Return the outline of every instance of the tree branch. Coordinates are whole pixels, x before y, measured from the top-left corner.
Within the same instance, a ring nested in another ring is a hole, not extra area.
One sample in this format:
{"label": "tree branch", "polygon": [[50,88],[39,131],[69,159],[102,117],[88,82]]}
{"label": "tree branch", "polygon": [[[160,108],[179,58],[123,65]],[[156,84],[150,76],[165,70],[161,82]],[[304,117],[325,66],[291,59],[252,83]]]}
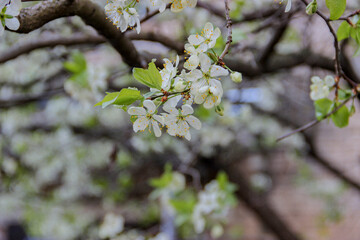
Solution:
{"label": "tree branch", "polygon": [[104,10],[97,4],[89,0],[54,0],[52,1],[44,1],[32,7],[22,9],[20,15],[19,14],[20,28],[15,32],[22,33],[28,33],[39,28],[45,24],[53,20],[64,17],[78,15],[88,25],[92,26],[98,33],[106,38],[110,43],[120,54],[123,58],[123,61],[129,65],[135,67],[144,67],[146,64],[141,58],[136,49],[129,39],[124,36],[106,17]]}

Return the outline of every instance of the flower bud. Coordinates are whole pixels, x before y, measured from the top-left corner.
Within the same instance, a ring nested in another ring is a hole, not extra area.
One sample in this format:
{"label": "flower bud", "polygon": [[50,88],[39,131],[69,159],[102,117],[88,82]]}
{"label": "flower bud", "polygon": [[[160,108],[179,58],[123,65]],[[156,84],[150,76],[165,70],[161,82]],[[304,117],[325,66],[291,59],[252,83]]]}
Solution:
{"label": "flower bud", "polygon": [[215,112],[221,116],[224,116],[224,110],[220,105],[216,106],[215,111]]}
{"label": "flower bud", "polygon": [[317,2],[318,1],[314,0],[308,4],[306,8],[306,13],[309,15],[314,15],[312,14],[316,13],[318,6],[317,7]]}
{"label": "flower bud", "polygon": [[181,80],[179,80],[175,85],[175,91],[179,92],[183,92],[185,90],[186,86],[185,82]]}
{"label": "flower bud", "polygon": [[238,83],[242,82],[242,74],[238,72],[232,72],[230,75],[232,81],[236,83]]}

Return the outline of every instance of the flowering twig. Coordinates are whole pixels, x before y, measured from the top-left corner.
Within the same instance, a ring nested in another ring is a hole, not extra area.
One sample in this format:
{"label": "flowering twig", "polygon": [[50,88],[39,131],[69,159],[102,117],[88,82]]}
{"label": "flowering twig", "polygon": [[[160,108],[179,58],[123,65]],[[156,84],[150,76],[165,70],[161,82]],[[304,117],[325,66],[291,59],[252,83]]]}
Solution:
{"label": "flowering twig", "polygon": [[349,98],[339,105],[339,106],[329,113],[325,115],[322,119],[314,120],[301,127],[296,129],[291,132],[284,135],[276,139],[277,143],[278,142],[297,133],[302,132],[314,126],[319,123],[323,120],[326,119],[336,112],[347,103],[351,100],[355,98],[357,95],[354,96]]}
{"label": "flowering twig", "polygon": [[219,58],[220,65],[222,62],[223,64],[223,59],[225,55],[229,52],[230,46],[232,42],[232,21],[230,17],[230,11],[229,4],[228,0],[224,0],[225,5],[226,23],[227,21],[226,26],[228,30],[227,37],[227,41],[224,49]]}

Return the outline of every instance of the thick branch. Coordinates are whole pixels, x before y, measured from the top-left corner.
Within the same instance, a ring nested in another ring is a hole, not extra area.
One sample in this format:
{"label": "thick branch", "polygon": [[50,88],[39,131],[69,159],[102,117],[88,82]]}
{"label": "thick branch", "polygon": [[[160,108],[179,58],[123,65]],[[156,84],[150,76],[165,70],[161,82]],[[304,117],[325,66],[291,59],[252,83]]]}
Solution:
{"label": "thick branch", "polygon": [[124,62],[131,66],[138,67],[145,66],[145,62],[141,61],[140,56],[129,39],[124,36],[106,17],[104,10],[97,4],[89,0],[55,0],[51,1],[46,1],[29,8],[22,9],[20,15],[19,14],[20,28],[15,32],[22,33],[27,33],[37,29],[49,22],[56,19],[69,16],[79,16],[86,24],[91,26],[97,30],[99,34],[105,37],[110,43],[120,54],[123,58]]}

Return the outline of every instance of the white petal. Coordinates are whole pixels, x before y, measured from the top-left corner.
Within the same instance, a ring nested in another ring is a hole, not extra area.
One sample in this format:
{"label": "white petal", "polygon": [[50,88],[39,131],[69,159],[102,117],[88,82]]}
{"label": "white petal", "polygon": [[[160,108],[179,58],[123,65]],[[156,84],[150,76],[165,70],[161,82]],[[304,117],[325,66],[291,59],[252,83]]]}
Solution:
{"label": "white petal", "polygon": [[0,10],[1,12],[3,8],[4,8],[8,1],[4,0],[0,0]]}
{"label": "white petal", "polygon": [[146,115],[146,110],[144,108],[140,107],[131,107],[128,109],[128,113],[131,115],[141,115],[139,116],[144,115],[142,116]]}
{"label": "white petal", "polygon": [[133,127],[134,132],[138,132],[139,130],[141,131],[145,130],[147,126],[148,126],[150,121],[146,117],[142,116],[141,116],[134,122]]}
{"label": "white petal", "polygon": [[194,102],[198,104],[202,104],[205,100],[208,95],[207,93],[203,93],[205,94],[200,94],[196,95],[195,100],[194,98]]}
{"label": "white petal", "polygon": [[177,134],[180,136],[186,136],[187,132],[189,132],[189,127],[188,123],[184,120],[180,120],[178,123],[178,129]]}
{"label": "white petal", "polygon": [[209,22],[207,22],[204,27],[204,33],[205,37],[209,39],[210,38],[211,38],[213,32],[213,28],[214,29],[212,24]]}
{"label": "white petal", "polygon": [[20,25],[20,24],[19,20],[15,17],[10,19],[8,18],[5,19],[5,23],[6,27],[7,27],[12,30],[16,30],[19,29]]}
{"label": "white petal", "polygon": [[201,125],[201,121],[197,118],[191,115],[189,116],[188,116],[185,118],[188,123],[194,128],[198,130],[201,129],[202,123]]}
{"label": "white petal", "polygon": [[208,49],[208,44],[206,44],[205,42],[201,44],[196,50],[197,53],[202,53],[207,51]]}
{"label": "white petal", "polygon": [[224,68],[221,67],[216,65],[212,65],[214,66],[211,66],[211,70],[210,73],[211,77],[227,76],[229,73],[229,71]]}
{"label": "white petal", "polygon": [[153,115],[152,117],[157,121],[163,125],[164,125],[164,121],[165,123],[164,118],[165,117],[163,117],[159,115]]}
{"label": "white petal", "polygon": [[156,108],[156,105],[152,102],[154,101],[149,100],[145,100],[143,103],[143,105],[147,108],[147,112],[151,114],[153,114],[155,112]]}
{"label": "white petal", "polygon": [[[177,96],[175,97],[169,98],[163,106],[163,108],[165,111],[170,112],[168,111],[167,110],[173,109],[171,110],[175,109],[175,108],[182,97],[183,96]],[[174,112],[173,110],[172,112]]]}
{"label": "white petal", "polygon": [[193,45],[197,45],[195,46],[199,45],[205,41],[205,38],[197,34],[195,35],[190,35],[188,38],[189,43]]}
{"label": "white petal", "polygon": [[21,0],[11,0],[11,1],[10,5],[8,5],[5,13],[6,15],[17,16],[19,15],[21,7]]}
{"label": "white petal", "polygon": [[205,101],[203,106],[205,107],[203,108],[209,109],[213,107],[217,101],[218,99],[218,97],[213,95],[208,95],[210,96],[206,97]]}
{"label": "white petal", "polygon": [[189,70],[193,70],[197,68],[199,64],[199,57],[195,55],[193,55],[184,63],[184,67]]}
{"label": "white petal", "polygon": [[4,28],[2,24],[0,22],[0,36],[2,36],[4,32],[5,29]]}
{"label": "white petal", "polygon": [[186,104],[182,106],[182,110],[181,111],[182,115],[184,115],[184,116],[192,114],[194,111],[192,107],[190,105]]}
{"label": "white petal", "polygon": [[161,135],[161,131],[158,124],[155,120],[152,120],[152,124],[154,131],[154,133],[156,137],[160,137]]}
{"label": "white petal", "polygon": [[203,76],[202,72],[199,69],[195,69],[189,72],[189,73],[185,75],[187,80],[190,81],[195,81]]}
{"label": "white petal", "polygon": [[287,4],[285,11],[285,12],[289,12],[291,10],[292,0],[286,0],[288,1]]}
{"label": "white petal", "polygon": [[176,123],[176,118],[175,120],[167,122],[167,133],[172,136],[175,136],[177,133],[178,125]]}
{"label": "white petal", "polygon": [[206,73],[207,72],[209,71],[211,64],[211,59],[206,55],[208,54],[201,53],[200,55],[199,53],[200,64],[201,70]]}
{"label": "white petal", "polygon": [[191,136],[190,131],[187,131],[185,136],[185,140],[186,138],[189,142],[191,140]]}

